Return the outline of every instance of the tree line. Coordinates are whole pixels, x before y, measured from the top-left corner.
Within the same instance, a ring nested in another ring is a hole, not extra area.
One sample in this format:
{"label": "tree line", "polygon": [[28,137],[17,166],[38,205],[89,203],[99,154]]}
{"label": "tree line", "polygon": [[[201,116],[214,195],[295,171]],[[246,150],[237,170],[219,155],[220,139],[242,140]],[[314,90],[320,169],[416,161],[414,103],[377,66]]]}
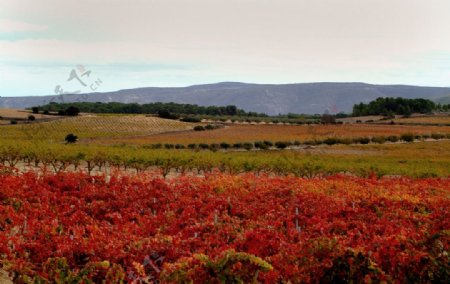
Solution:
{"label": "tree line", "polygon": [[253,112],[247,112],[233,105],[221,106],[201,106],[193,104],[182,104],[170,102],[166,103],[159,102],[143,104],[133,103],[127,103],[111,102],[107,103],[97,102],[86,102],[60,103],[52,102],[44,106],[34,107],[44,112],[57,112],[64,111],[69,107],[76,107],[80,112],[97,113],[133,114],[153,114],[166,113],[182,115],[190,115],[237,116],[260,117],[266,117],[266,114]]}
{"label": "tree line", "polygon": [[386,97],[386,98],[380,97],[375,100],[367,104],[363,103],[355,104],[353,108],[353,116],[378,115],[392,116],[393,115],[410,115],[413,113],[420,113],[424,114],[433,112],[434,111],[446,111],[450,110],[450,105],[445,105],[437,104],[430,100],[421,98],[417,99],[397,98]]}

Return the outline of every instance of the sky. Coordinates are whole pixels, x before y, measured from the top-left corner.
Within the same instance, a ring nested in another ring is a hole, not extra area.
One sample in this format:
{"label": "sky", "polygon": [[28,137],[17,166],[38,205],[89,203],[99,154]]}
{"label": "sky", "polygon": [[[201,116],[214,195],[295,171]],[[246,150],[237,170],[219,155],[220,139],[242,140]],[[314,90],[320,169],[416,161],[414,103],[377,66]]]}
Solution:
{"label": "sky", "polygon": [[121,89],[156,86],[181,86],[228,81],[259,83],[347,82],[363,82],[379,84],[405,84],[429,86],[450,86],[450,1],[444,0],[181,0],[0,0],[0,96],[50,95],[61,92],[115,91]]}

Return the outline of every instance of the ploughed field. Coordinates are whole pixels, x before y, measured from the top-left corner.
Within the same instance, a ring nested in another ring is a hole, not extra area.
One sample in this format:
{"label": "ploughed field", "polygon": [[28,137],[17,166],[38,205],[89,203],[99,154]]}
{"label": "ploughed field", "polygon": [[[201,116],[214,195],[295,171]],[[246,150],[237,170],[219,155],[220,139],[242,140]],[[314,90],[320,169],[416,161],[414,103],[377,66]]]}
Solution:
{"label": "ploughed field", "polygon": [[87,283],[88,279],[94,282],[120,283],[142,280],[166,283],[240,282],[333,283],[351,281],[355,283],[384,281],[389,282],[449,283],[450,180],[443,178],[412,179],[408,178],[363,178],[338,175],[321,178],[306,179],[289,176],[275,176],[248,174],[238,176],[215,172],[201,178],[184,175],[168,180],[146,173],[131,176],[123,172],[114,172],[110,177],[68,172],[52,174],[42,172],[21,174],[12,169],[3,167],[0,172],[0,263],[17,284],[44,281],[64,283]]}

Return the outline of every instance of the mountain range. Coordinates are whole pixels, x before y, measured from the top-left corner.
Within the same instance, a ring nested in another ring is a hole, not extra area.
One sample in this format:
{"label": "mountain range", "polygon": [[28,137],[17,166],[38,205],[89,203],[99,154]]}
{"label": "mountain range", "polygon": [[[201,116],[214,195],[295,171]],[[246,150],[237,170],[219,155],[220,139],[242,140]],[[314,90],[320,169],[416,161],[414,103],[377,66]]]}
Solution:
{"label": "mountain range", "polygon": [[325,113],[350,112],[354,104],[362,102],[366,103],[380,97],[426,98],[431,100],[445,102],[450,98],[450,88],[442,87],[427,87],[403,85],[377,85],[362,83],[306,83],[284,84],[257,84],[233,82],[221,82],[221,83],[197,85],[185,87],[152,87],[127,89],[111,92],[100,92],[84,94],[70,94],[47,96],[0,97],[0,108],[25,108],[45,104],[51,101],[60,102],[86,101],[91,102],[119,102],[130,103],[171,102],[193,104],[205,106],[212,105],[220,106],[227,105],[235,105],[241,109],[274,115],[290,113],[320,114]]}

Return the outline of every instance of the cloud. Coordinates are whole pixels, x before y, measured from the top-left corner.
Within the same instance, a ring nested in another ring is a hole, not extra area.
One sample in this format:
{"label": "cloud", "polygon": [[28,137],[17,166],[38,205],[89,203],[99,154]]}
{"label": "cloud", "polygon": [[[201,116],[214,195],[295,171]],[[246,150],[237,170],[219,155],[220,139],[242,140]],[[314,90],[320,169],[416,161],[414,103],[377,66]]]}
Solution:
{"label": "cloud", "polygon": [[29,32],[39,32],[47,30],[48,27],[44,25],[33,24],[21,21],[18,21],[6,19],[0,19],[0,33],[8,33]]}

